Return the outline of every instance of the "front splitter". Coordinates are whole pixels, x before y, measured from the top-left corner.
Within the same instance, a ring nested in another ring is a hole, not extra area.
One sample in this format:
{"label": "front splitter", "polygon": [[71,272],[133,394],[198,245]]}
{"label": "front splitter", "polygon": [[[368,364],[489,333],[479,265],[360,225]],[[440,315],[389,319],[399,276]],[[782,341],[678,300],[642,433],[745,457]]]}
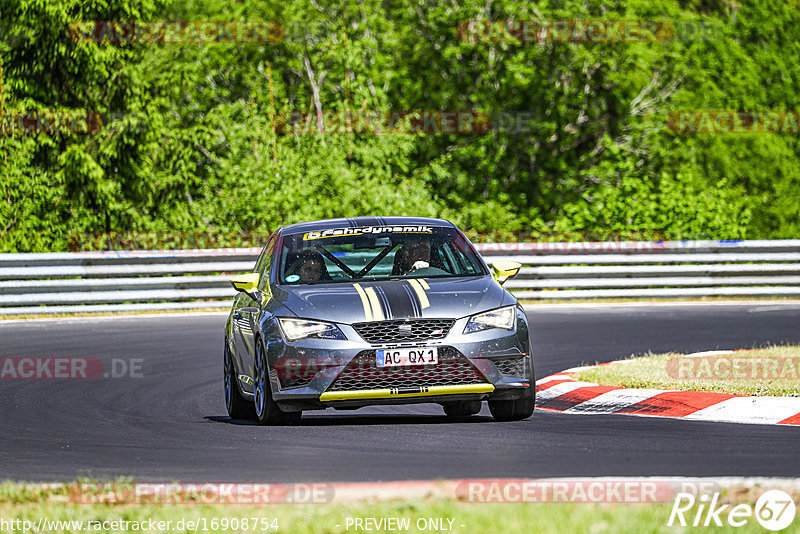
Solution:
{"label": "front splitter", "polygon": [[411,388],[397,388],[349,391],[327,391],[322,393],[319,400],[323,402],[332,401],[374,399],[388,399],[431,396],[450,395],[476,394],[491,393],[496,388],[491,384],[473,384],[463,385],[419,387]]}

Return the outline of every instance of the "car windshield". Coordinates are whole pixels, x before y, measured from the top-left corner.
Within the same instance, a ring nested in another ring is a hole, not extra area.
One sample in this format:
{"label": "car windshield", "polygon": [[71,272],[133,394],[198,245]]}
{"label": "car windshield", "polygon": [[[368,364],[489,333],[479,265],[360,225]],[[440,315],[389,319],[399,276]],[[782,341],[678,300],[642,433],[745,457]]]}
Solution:
{"label": "car windshield", "polygon": [[375,227],[330,229],[285,235],[280,253],[279,283],[295,285],[304,284],[346,282],[400,278],[434,278],[471,276],[488,274],[474,249],[463,234],[455,228],[422,226],[373,226]]}

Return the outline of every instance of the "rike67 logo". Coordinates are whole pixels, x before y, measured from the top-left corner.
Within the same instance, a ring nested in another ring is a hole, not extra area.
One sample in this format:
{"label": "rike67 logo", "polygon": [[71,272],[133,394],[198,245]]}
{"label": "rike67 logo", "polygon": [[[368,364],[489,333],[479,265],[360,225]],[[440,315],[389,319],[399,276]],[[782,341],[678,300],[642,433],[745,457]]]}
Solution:
{"label": "rike67 logo", "polygon": [[696,527],[721,526],[725,524],[734,527],[740,527],[748,524],[754,517],[759,524],[766,529],[773,531],[780,531],[792,524],[796,513],[796,506],[791,496],[782,490],[770,490],[759,496],[754,508],[749,504],[740,504],[733,506],[729,504],[720,504],[720,493],[695,495],[688,493],[677,493],[668,522],[668,526],[672,526],[676,523],[684,527],[688,525]]}

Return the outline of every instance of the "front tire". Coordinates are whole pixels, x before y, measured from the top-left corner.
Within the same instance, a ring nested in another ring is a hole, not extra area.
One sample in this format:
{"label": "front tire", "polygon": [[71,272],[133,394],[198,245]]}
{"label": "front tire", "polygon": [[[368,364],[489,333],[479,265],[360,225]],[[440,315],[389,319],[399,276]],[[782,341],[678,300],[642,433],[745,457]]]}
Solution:
{"label": "front tire", "polygon": [[256,343],[255,368],[256,380],[254,394],[254,405],[256,418],[260,424],[265,425],[294,424],[299,422],[302,416],[301,412],[286,413],[282,411],[272,397],[267,358],[262,340],[258,339]]}
{"label": "front tire", "polygon": [[500,421],[515,421],[529,418],[533,414],[535,406],[535,386],[531,385],[526,389],[521,398],[514,400],[488,401],[490,411],[495,420]]}
{"label": "front tire", "polygon": [[224,385],[225,401],[228,414],[233,419],[255,419],[255,413],[253,403],[243,398],[239,389],[238,382],[231,352],[226,338],[224,348]]}
{"label": "front tire", "polygon": [[495,420],[500,421],[514,421],[526,419],[532,416],[535,408],[536,392],[535,375],[532,358],[529,367],[530,385],[524,390],[523,395],[518,399],[514,400],[488,401],[490,411]]}

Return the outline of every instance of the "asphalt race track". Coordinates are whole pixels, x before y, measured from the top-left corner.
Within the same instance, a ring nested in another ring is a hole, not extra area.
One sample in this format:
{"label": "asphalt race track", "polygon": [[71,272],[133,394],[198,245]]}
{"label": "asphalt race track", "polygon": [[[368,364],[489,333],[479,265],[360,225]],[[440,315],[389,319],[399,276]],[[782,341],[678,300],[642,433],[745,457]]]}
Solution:
{"label": "asphalt race track", "polygon": [[[537,411],[529,421],[495,424],[485,408],[478,416],[454,421],[443,416],[439,406],[420,405],[306,413],[299,427],[264,427],[228,419],[224,406],[222,380],[223,314],[0,322],[0,358],[65,356],[100,358],[107,373],[113,370],[112,358],[142,366],[131,377],[86,379],[0,379],[0,479],[43,481],[71,480],[78,476],[102,477],[132,476],[144,481],[248,481],[273,482],[413,480],[470,477],[645,476],[800,476],[800,428],[728,424],[623,416],[583,416]],[[800,342],[800,304],[759,303],[755,304],[652,305],[535,307],[528,314],[532,322],[537,376],[541,377],[586,362],[605,362],[635,353],[743,348],[769,343]]]}

